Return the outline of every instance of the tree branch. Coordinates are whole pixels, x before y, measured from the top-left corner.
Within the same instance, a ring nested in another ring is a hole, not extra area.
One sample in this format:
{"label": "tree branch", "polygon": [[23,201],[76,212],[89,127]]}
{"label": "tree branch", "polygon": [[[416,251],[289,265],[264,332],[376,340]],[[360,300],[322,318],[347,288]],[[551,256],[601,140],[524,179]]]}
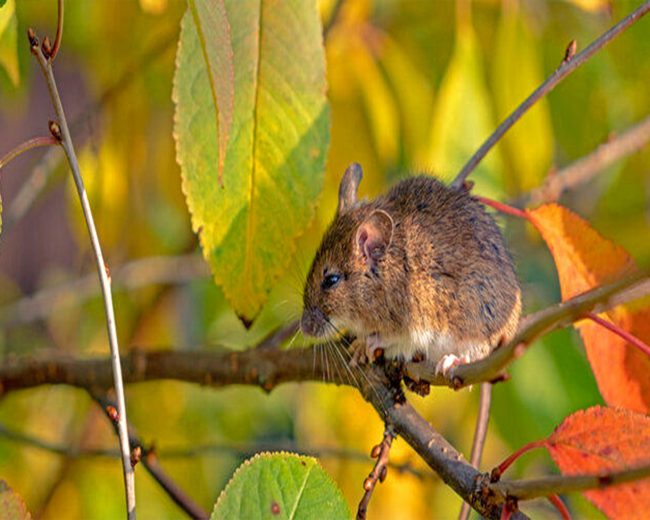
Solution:
{"label": "tree branch", "polygon": [[[114,290],[122,288],[130,290],[154,284],[178,284],[200,278],[209,276],[209,268],[201,256],[197,254],[151,257],[134,260],[111,270],[112,286]],[[100,293],[95,273],[52,288],[46,288],[31,296],[27,296],[0,308],[0,326],[9,326],[28,323],[41,319],[60,309],[62,304],[79,305]]]}
{"label": "tree branch", "polygon": [[469,175],[491,149],[502,137],[535,103],[549,92],[566,77],[588,60],[602,48],[650,11],[650,1],[647,1],[625,18],[594,41],[579,54],[564,60],[548,79],[543,83],[507,117],[481,146],[463,167],[451,184],[455,189],[460,189]]}
{"label": "tree branch", "polygon": [[50,62],[39,45],[32,29],[28,32],[32,54],[36,57],[41,68],[47,84],[54,110],[59,123],[50,122],[51,133],[60,140],[73,175],[90,238],[91,244],[95,258],[103,297],[108,336],[111,354],[112,368],[119,415],[118,425],[126,494],[127,515],[129,519],[135,519],[135,489],[134,472],[131,466],[125,403],[117,336],[110,283],[87,195],[82,178],[67,122]]}
{"label": "tree branch", "polygon": [[557,200],[563,192],[584,183],[606,168],[620,159],[641,149],[650,142],[650,116],[649,116],[623,133],[601,145],[590,154],[561,169],[557,173],[547,176],[543,185],[531,191],[527,197],[529,205],[535,206],[543,203]]}
{"label": "tree branch", "polygon": [[490,484],[488,487],[500,495],[514,497],[521,500],[525,500],[557,494],[597,489],[602,489],[607,487],[626,483],[650,477],[650,464],[636,468],[623,470],[619,472],[604,473],[599,475],[587,475],[569,476],[559,475],[537,479],[515,480],[503,480]]}

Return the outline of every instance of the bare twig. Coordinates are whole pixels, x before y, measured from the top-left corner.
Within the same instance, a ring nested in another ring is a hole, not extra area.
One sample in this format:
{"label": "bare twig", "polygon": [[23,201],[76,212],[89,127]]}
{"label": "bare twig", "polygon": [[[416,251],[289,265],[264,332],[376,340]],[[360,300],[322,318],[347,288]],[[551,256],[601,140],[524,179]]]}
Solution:
{"label": "bare twig", "polygon": [[[129,436],[129,441],[131,449],[131,465],[135,466],[137,462],[141,462],[142,464],[170,498],[186,513],[192,518],[199,519],[207,519],[209,515],[171,479],[158,463],[156,453],[152,450],[146,449],[138,437],[133,427],[128,424]],[[114,414],[115,408],[113,403],[95,391],[89,391],[90,395],[97,403],[109,420],[118,435],[119,433],[119,427],[117,419]]]}
{"label": "bare twig", "polygon": [[58,145],[60,143],[52,136],[42,136],[34,138],[24,142],[17,146],[2,157],[0,159],[0,170],[15,158],[29,150],[39,147]]}
{"label": "bare twig", "polygon": [[107,272],[88,199],[79,168],[77,159],[51,65],[38,44],[31,28],[29,32],[31,49],[43,72],[58,121],[58,128],[61,134],[61,143],[70,166],[78,193],[96,261],[104,302],[105,313],[112,363],[115,389],[120,417],[118,423],[126,494],[127,514],[129,519],[135,519],[135,485],[133,468],[131,467],[125,403],[117,336],[109,277]]}
{"label": "bare twig", "polygon": [[571,476],[559,475],[535,479],[515,480],[502,480],[489,485],[490,489],[501,495],[515,497],[521,500],[526,500],[558,494],[596,489],[602,489],[607,487],[626,483],[650,477],[650,465],[645,465],[640,467],[616,472],[608,472],[597,475],[587,475]]}
{"label": "bare twig", "polygon": [[544,83],[543,83],[527,98],[502,122],[493,133],[480,147],[463,167],[451,184],[455,189],[460,189],[469,175],[476,167],[489,151],[502,137],[535,103],[549,92],[566,77],[589,59],[607,44],[650,11],[650,1],[647,1],[625,18],[594,41],[580,53],[567,60],[563,60],[561,64]]}
{"label": "bare twig", "polygon": [[547,176],[543,185],[531,191],[527,198],[530,205],[536,205],[546,202],[557,200],[564,191],[575,187],[591,179],[598,173],[622,158],[641,149],[650,142],[650,116],[622,133],[599,146],[596,150],[562,169],[553,175]]}
{"label": "bare twig", "polygon": [[[480,469],[480,462],[486,438],[490,414],[492,391],[492,383],[482,383],[480,387],[480,391],[479,408],[470,458],[470,464],[477,469]],[[467,520],[470,512],[470,506],[467,502],[463,502],[459,516],[459,520]]]}
{"label": "bare twig", "polygon": [[[111,270],[111,282],[114,290],[124,289],[129,290],[151,285],[172,284],[181,284],[195,279],[209,276],[209,270],[205,261],[198,254],[186,254],[188,255],[150,257],[132,261]],[[101,292],[97,285],[96,275],[89,275],[82,278],[51,288],[46,288],[31,296],[25,297],[0,308],[0,326],[6,326],[29,323],[47,317],[53,312],[60,310],[62,305],[77,306]]]}
{"label": "bare twig", "polygon": [[363,520],[366,518],[367,510],[372,494],[377,483],[385,480],[388,470],[390,449],[395,436],[391,427],[387,425],[383,435],[382,441],[372,449],[371,456],[377,460],[368,477],[364,481],[363,486],[365,492],[358,506],[357,515],[357,520]]}

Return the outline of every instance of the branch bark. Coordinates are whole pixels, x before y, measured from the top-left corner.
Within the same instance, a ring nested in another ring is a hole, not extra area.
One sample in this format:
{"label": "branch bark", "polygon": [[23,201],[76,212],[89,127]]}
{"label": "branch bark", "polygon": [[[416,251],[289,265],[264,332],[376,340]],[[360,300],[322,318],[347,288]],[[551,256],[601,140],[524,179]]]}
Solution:
{"label": "branch bark", "polygon": [[117,399],[119,417],[118,426],[126,495],[127,515],[130,520],[135,518],[135,483],[133,467],[131,466],[125,402],[120,359],[111,290],[109,277],[107,271],[88,198],[81,175],[76,155],[50,61],[45,55],[32,30],[30,28],[29,35],[31,49],[41,68],[48,87],[53,107],[59,123],[50,122],[50,129],[53,135],[60,140],[73,175],[90,238],[91,244],[95,258],[104,302],[105,315],[111,356],[113,380]]}

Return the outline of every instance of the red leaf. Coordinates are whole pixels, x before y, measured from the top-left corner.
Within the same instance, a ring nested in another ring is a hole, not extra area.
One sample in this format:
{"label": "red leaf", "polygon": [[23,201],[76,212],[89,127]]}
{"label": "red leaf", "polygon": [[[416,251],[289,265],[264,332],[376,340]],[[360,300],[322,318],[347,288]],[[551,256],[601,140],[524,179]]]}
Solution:
{"label": "red leaf", "polygon": [[[531,222],[537,227],[552,253],[558,272],[563,301],[594,287],[619,279],[637,268],[634,261],[624,249],[599,235],[586,221],[565,208],[556,204],[547,204],[528,212]],[[646,413],[650,412],[650,358],[620,337],[592,322],[583,321],[576,324],[582,336],[590,363],[603,398],[609,405],[621,407]],[[646,343],[650,342],[650,309],[635,310],[622,306],[600,315]]]}
{"label": "red leaf", "polygon": [[[552,457],[564,475],[607,475],[614,472],[650,464],[650,417],[633,411],[595,406],[583,411],[579,411],[566,418],[548,439],[547,447]],[[585,496],[610,518],[650,518],[650,478],[638,481],[585,492]]]}

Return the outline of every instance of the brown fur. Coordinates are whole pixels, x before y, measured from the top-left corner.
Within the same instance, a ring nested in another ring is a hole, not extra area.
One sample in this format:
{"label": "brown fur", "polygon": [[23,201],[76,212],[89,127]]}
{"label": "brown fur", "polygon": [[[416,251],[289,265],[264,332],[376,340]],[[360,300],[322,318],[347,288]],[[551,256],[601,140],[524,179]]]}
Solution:
{"label": "brown fur", "polygon": [[[431,176],[420,176],[403,180],[383,196],[368,202],[356,202],[356,188],[361,177],[360,170],[353,175],[346,174],[342,182],[339,212],[324,237],[308,276],[304,292],[304,309],[301,325],[304,332],[316,336],[331,335],[334,329],[346,328],[360,337],[378,335],[382,340],[388,357],[412,357],[418,350],[436,361],[445,353],[468,354],[471,360],[483,357],[502,340],[509,340],[515,333],[521,309],[520,289],[511,258],[496,223],[479,202],[464,190],[453,190]],[[376,254],[365,254],[359,244],[358,231],[377,209],[389,214],[393,227],[385,249],[377,249]],[[323,286],[324,277],[334,272],[342,278],[335,286],[328,289]]]}

